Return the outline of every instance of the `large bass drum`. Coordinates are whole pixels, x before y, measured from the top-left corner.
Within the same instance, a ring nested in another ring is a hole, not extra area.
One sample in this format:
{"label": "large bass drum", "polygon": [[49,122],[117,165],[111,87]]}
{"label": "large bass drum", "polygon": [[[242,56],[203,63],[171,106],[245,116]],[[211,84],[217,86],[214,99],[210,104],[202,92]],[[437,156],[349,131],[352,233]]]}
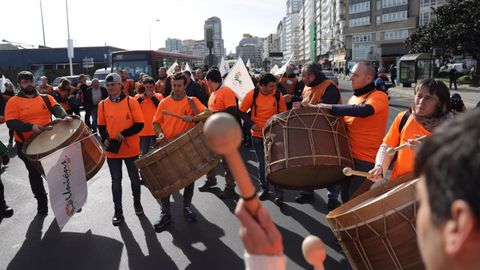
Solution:
{"label": "large bass drum", "polygon": [[344,167],[353,167],[353,163],[349,144],[346,123],[340,118],[332,115],[326,110],[318,108],[301,108],[291,110],[274,116],[267,123],[263,131],[265,140],[265,152],[266,176],[269,182],[278,186],[290,189],[312,189],[328,187],[345,179],[342,171]]}

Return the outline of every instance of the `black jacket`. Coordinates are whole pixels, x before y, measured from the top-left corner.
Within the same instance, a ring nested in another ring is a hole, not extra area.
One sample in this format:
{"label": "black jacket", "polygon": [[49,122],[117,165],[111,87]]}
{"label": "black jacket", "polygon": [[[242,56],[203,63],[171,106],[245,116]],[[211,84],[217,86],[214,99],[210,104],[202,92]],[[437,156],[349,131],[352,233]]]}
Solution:
{"label": "black jacket", "polygon": [[[92,89],[92,87],[89,87],[86,91],[86,93],[84,99],[84,105],[85,107],[89,107],[93,106]],[[102,100],[108,97],[108,93],[105,87],[100,86],[101,92],[101,100]]]}
{"label": "black jacket", "polygon": [[192,81],[190,81],[186,88],[186,92],[187,96],[195,97],[199,99],[200,102],[206,106],[208,106],[208,99],[206,94],[202,87],[196,82]]}

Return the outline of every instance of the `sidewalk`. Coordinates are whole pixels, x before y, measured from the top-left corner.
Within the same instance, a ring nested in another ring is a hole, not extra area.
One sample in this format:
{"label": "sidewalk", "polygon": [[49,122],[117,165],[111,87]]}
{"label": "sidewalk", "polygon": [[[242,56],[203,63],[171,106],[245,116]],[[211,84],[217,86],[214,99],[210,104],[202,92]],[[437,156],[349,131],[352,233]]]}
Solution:
{"label": "sidewalk", "polygon": [[[461,96],[464,103],[467,109],[471,109],[475,107],[480,100],[480,87],[474,87],[467,85],[458,85],[458,90],[450,90],[451,94],[457,93]],[[399,86],[393,87],[388,90],[390,94],[391,93],[397,95],[408,97],[413,99],[414,95],[414,87],[404,87],[400,85]]]}

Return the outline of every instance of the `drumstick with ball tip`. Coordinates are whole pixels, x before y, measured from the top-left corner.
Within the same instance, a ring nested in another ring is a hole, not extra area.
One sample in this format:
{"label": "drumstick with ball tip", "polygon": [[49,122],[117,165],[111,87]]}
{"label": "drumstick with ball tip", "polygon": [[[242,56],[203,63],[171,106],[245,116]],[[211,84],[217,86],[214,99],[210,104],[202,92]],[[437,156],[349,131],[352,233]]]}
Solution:
{"label": "drumstick with ball tip", "polygon": [[246,208],[253,217],[257,217],[257,212],[260,206],[260,202],[256,194],[256,190],[253,185],[247,170],[238,149],[242,139],[242,132],[238,123],[234,117],[227,113],[216,113],[207,119],[204,126],[204,134],[211,149],[217,153],[224,156],[234,177],[234,178],[238,185],[241,195],[244,199]]}
{"label": "drumstick with ball tip", "polygon": [[304,240],[302,244],[302,252],[305,259],[308,263],[314,266],[314,270],[323,270],[325,269],[323,264],[326,258],[326,251],[323,242],[317,236],[309,235]]}
{"label": "drumstick with ball tip", "polygon": [[[409,146],[409,145],[407,142],[396,147],[388,148],[387,151],[387,155],[388,153],[391,157],[392,156],[398,151]],[[426,135],[425,135],[413,140],[419,142],[423,140],[428,136]]]}
{"label": "drumstick with ball tip", "polygon": [[173,113],[170,112],[166,110],[162,110],[162,112],[163,114],[178,118],[183,120],[184,118],[183,116]]}
{"label": "drumstick with ball tip", "polygon": [[345,167],[343,170],[343,174],[346,176],[351,176],[353,175],[365,177],[371,177],[374,175],[371,173],[361,171],[353,170],[353,169],[349,167]]}

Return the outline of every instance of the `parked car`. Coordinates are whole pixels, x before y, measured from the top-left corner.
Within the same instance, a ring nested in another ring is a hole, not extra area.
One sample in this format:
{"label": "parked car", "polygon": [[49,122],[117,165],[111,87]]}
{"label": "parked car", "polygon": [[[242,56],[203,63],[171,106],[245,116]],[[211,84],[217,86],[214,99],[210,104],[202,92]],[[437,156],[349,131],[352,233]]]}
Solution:
{"label": "parked car", "polygon": [[333,81],[337,86],[339,82],[338,83],[338,78],[337,78],[335,73],[333,71],[329,70],[324,70],[322,71],[325,76],[329,79]]}
{"label": "parked car", "polygon": [[[55,78],[53,82],[50,84],[54,87],[56,87],[59,85],[62,78],[66,78],[70,81],[71,85],[76,87],[76,86],[78,83],[78,79],[79,75],[75,75],[71,76],[67,76],[59,77]],[[89,86],[91,83],[91,77],[88,75],[86,75],[87,79],[87,85]]]}
{"label": "parked car", "polygon": [[442,76],[448,76],[451,69],[456,69],[459,74],[464,74],[468,73],[469,70],[467,70],[465,65],[462,63],[451,63],[444,66],[440,67],[439,71],[439,75]]}

